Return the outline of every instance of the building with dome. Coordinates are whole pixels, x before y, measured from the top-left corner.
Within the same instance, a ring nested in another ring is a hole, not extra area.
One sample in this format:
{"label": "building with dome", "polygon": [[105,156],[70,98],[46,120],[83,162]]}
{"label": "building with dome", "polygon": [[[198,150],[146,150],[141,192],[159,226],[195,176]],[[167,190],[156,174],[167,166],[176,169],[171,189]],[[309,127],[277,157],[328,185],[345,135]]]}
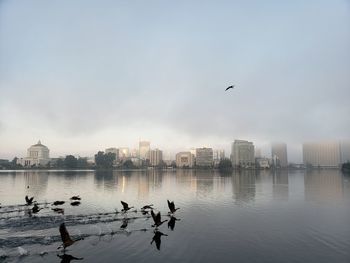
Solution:
{"label": "building with dome", "polygon": [[50,162],[49,151],[48,147],[42,144],[40,140],[39,139],[38,143],[33,145],[28,148],[27,153],[27,157],[18,159],[17,162],[19,164],[26,167],[37,166],[44,166],[48,164]]}

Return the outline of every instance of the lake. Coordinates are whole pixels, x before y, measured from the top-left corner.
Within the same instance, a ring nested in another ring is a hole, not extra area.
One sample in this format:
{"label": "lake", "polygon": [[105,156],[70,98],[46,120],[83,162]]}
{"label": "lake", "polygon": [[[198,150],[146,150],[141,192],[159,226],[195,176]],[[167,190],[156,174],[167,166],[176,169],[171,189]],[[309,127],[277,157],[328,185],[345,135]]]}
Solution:
{"label": "lake", "polygon": [[[0,171],[0,262],[70,262],[69,254],[77,258],[74,262],[255,262],[350,262],[350,177],[336,170],[304,171],[246,171],[223,174],[212,171],[178,170],[155,171],[49,171]],[[154,209],[161,212],[163,220],[169,220],[168,213],[167,199],[174,201],[178,209],[170,225],[166,221],[158,230],[168,236],[156,237],[150,216],[141,214],[140,208],[147,204],[153,204]],[[85,238],[66,249],[66,258],[58,248],[61,244],[59,226],[63,221],[73,238]],[[23,206],[25,195],[32,196],[43,209],[36,214],[29,214],[29,207]],[[56,200],[64,200],[64,215],[55,213],[50,203]],[[121,199],[137,209],[126,213],[121,213]],[[68,199],[74,195],[78,195],[82,198],[80,206],[71,206]],[[126,222],[128,227],[121,229],[121,225]]]}

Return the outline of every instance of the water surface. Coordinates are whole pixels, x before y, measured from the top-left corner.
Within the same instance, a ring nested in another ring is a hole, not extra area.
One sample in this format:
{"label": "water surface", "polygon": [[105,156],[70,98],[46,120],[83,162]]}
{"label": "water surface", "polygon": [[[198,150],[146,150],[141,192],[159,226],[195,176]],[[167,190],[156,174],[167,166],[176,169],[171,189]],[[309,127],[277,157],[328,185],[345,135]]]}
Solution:
{"label": "water surface", "polygon": [[[67,227],[73,237],[85,237],[69,248],[66,253],[84,260],[72,262],[245,262],[350,262],[350,177],[342,175],[339,171],[327,170],[309,172],[299,171],[262,172],[248,171],[237,173],[221,174],[217,172],[184,170],[170,171],[150,171],[141,171],[0,171],[0,178],[0,254],[8,257],[0,260],[7,262],[62,262],[56,254],[63,255],[57,248],[61,244],[58,227],[61,222],[66,222]],[[180,209],[176,213],[176,221],[173,231],[166,222],[158,229],[169,236],[161,236],[161,244],[151,243],[153,236],[152,219],[140,213],[139,208],[144,205],[151,204],[167,219],[167,199],[173,200]],[[36,215],[29,216],[27,207],[18,205],[24,204],[24,195],[33,196],[40,203],[62,200],[68,201],[71,196],[80,194],[83,203],[77,207],[70,206],[69,202],[62,206],[65,210],[65,215],[54,214],[50,204],[40,206],[45,208]],[[136,207],[137,212],[129,212],[126,216],[119,213],[115,214],[115,209],[121,211],[120,199]],[[128,217],[128,226],[126,230],[120,230],[124,217]],[[20,257],[18,247],[25,249],[30,255]]]}

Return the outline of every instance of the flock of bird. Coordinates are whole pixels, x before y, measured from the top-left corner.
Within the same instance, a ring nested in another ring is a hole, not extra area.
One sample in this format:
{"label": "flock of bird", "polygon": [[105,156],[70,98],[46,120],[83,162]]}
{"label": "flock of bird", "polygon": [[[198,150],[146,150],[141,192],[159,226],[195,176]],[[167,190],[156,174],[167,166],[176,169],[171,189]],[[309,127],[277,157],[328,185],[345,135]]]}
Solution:
{"label": "flock of bird", "polygon": [[[155,242],[158,250],[160,250],[161,236],[166,236],[168,235],[163,233],[158,229],[163,223],[168,221],[168,228],[174,231],[175,222],[180,220],[174,216],[175,212],[180,208],[176,207],[174,201],[167,200],[169,211],[167,215],[171,218],[169,219],[162,220],[161,214],[160,210],[155,214],[153,204],[144,205],[140,210],[143,215],[147,215],[151,214],[154,223],[150,226],[155,228],[153,237],[151,243]],[[58,249],[63,248],[63,252],[65,253],[65,249],[78,241],[85,239],[81,238],[72,239],[66,227],[65,223],[60,223],[59,230],[62,242],[62,245],[58,247]],[[127,213],[135,206],[129,206],[129,204],[121,200],[122,207],[121,211],[124,215],[120,229],[123,230],[127,229],[129,219],[127,217]],[[29,198],[28,196],[25,196],[26,207],[33,205],[33,207],[29,209],[30,213],[37,214],[44,207],[39,207],[38,203],[34,201],[34,197]],[[77,206],[81,204],[81,196],[72,196],[70,199],[70,205]],[[59,207],[54,207],[50,209],[57,213],[64,215],[64,209]],[[67,202],[59,200],[51,203],[52,206],[61,206]],[[137,210],[132,211],[137,213]],[[118,211],[115,212],[118,213]]]}

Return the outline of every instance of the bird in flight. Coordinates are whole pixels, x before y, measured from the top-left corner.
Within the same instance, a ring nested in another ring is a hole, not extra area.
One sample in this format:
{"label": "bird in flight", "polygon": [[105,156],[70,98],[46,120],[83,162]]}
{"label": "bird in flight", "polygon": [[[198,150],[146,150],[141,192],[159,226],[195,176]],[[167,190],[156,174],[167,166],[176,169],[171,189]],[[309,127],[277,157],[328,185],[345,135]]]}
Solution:
{"label": "bird in flight", "polygon": [[232,85],[228,87],[224,90],[226,91],[230,89],[232,89],[236,86],[234,85]]}

